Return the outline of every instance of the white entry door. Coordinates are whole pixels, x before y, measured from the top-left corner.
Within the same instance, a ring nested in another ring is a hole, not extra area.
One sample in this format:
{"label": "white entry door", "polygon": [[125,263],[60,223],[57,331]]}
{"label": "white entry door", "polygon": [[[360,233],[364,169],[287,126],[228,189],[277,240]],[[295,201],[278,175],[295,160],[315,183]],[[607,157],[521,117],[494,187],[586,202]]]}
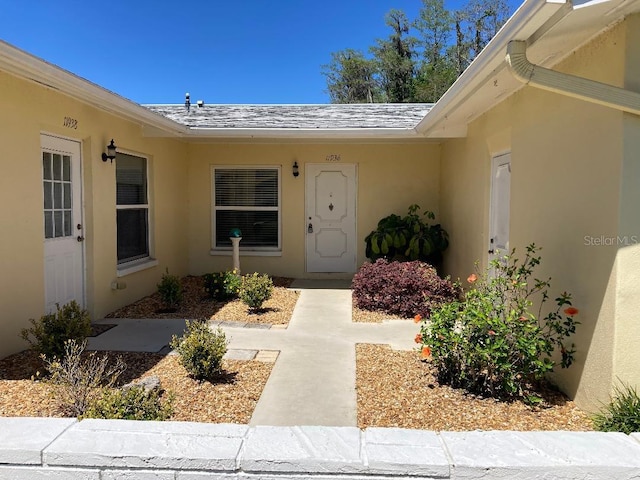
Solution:
{"label": "white entry door", "polygon": [[338,272],[355,273],[356,264],[356,164],[307,164],[305,168],[306,188],[306,263],[308,272]]}
{"label": "white entry door", "polygon": [[509,253],[510,194],[511,157],[509,153],[492,158],[492,172],[491,193],[490,216],[489,260]]}
{"label": "white entry door", "polygon": [[48,313],[56,310],[56,303],[62,305],[74,300],[84,308],[84,286],[82,201],[80,143],[51,136],[41,135],[41,150],[44,232],[45,308]]}

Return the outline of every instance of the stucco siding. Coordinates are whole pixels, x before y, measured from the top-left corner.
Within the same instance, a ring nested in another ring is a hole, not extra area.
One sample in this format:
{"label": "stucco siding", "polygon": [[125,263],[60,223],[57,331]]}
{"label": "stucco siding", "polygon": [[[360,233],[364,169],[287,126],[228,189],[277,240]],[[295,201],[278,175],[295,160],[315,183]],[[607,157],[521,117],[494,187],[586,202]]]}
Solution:
{"label": "stucco siding", "polygon": [[[80,142],[83,195],[85,276],[85,301],[93,318],[98,318],[116,308],[153,292],[162,272],[168,267],[173,274],[187,274],[188,260],[186,183],[187,179],[186,146],[173,139],[143,138],[141,126],[106,113],[42,86],[0,72],[0,122],[3,140],[0,144],[0,162],[4,170],[0,183],[0,220],[4,233],[0,238],[0,254],[4,274],[0,276],[3,318],[0,324],[0,357],[22,349],[26,345],[19,338],[20,329],[28,325],[28,318],[39,318],[44,312],[44,242],[41,144],[40,135],[46,133]],[[116,206],[115,163],[103,162],[100,156],[112,137],[120,150],[149,158],[149,181],[151,206],[152,254],[159,262],[158,266],[119,278],[117,274],[116,235]],[[126,283],[126,289],[115,291],[110,288],[115,279]],[[64,127],[65,116],[77,120],[77,128]]]}
{"label": "stucco siding", "polygon": [[[326,163],[328,155],[339,155],[341,164],[357,164],[357,266],[364,262],[364,237],[373,229],[381,218],[392,213],[405,214],[408,206],[414,203],[439,213],[439,163],[440,147],[436,144],[296,144],[194,144],[189,146],[189,207],[190,271],[195,274],[231,269],[231,256],[211,255],[212,195],[211,167],[215,165],[264,165],[281,166],[282,240],[282,256],[260,256],[241,253],[241,269],[245,272],[257,271],[298,278],[323,277],[327,274],[309,274],[305,272],[305,238],[307,225],[305,215],[305,166],[309,163]],[[296,178],[292,176],[292,166],[295,159],[299,164],[300,176]],[[332,276],[351,277],[347,275],[332,274]]]}
{"label": "stucco siding", "polygon": [[[543,260],[537,277],[552,277],[551,299],[563,291],[572,292],[574,305],[580,310],[578,331],[574,339],[577,347],[576,362],[569,370],[559,372],[552,378],[584,408],[593,409],[608,397],[614,373],[616,298],[618,272],[615,265],[617,246],[608,244],[619,234],[618,215],[623,152],[623,115],[615,110],[528,87],[524,88],[469,125],[468,138],[448,143],[443,149],[441,206],[446,221],[453,215],[463,217],[452,220],[452,248],[447,257],[447,271],[455,277],[466,278],[477,259],[486,267],[487,259],[491,157],[505,151],[511,151],[510,245],[522,254],[526,245],[533,243],[541,247]],[[624,53],[616,46],[624,42],[625,25],[621,24],[569,56],[554,69],[616,85],[623,85]],[[462,252],[456,242],[461,235],[465,238]]]}

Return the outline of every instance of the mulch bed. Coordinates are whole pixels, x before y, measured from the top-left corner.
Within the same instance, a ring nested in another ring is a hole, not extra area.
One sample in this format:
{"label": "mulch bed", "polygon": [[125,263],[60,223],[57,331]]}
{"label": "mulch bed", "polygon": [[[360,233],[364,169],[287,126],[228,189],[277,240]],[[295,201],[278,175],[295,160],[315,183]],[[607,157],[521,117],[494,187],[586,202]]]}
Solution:
{"label": "mulch bed", "polygon": [[560,392],[550,389],[538,393],[544,398],[544,406],[532,408],[520,401],[502,402],[467,394],[462,390],[440,385],[436,381],[433,368],[428,361],[421,361],[417,352],[394,351],[387,345],[356,345],[356,366],[358,414],[358,426],[362,428],[371,426],[422,429],[441,431],[488,430],[568,430],[581,431],[594,429],[591,420]]}

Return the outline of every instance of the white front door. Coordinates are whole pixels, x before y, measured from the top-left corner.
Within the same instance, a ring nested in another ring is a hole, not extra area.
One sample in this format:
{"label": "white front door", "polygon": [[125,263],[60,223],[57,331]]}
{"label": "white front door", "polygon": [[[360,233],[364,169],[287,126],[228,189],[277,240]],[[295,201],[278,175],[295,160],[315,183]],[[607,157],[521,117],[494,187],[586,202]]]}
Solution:
{"label": "white front door", "polygon": [[337,272],[352,273],[356,270],[356,164],[307,164],[305,168],[306,187],[305,191],[306,201],[306,263],[308,272]]}
{"label": "white front door", "polygon": [[510,197],[510,187],[511,161],[510,152],[493,158],[492,163],[491,199],[490,212],[489,260],[509,253]]}
{"label": "white front door", "polygon": [[82,201],[80,143],[51,136],[41,135],[41,152],[44,232],[45,312],[55,311],[57,303],[62,305],[74,300],[84,308],[84,286]]}

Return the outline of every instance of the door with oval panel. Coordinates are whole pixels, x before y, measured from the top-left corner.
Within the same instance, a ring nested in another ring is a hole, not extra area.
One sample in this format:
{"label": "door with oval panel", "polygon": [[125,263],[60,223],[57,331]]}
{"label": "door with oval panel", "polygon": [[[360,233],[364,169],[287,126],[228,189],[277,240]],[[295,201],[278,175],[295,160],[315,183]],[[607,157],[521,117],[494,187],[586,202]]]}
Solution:
{"label": "door with oval panel", "polygon": [[305,168],[306,226],[306,272],[327,272],[354,273],[356,269],[356,218],[357,170],[355,164],[307,164]]}
{"label": "door with oval panel", "polygon": [[84,276],[83,253],[84,230],[82,223],[82,204],[80,143],[52,136],[41,135],[42,188],[43,194],[45,305],[46,312],[54,312],[57,304],[62,305],[74,300],[84,308]]}

